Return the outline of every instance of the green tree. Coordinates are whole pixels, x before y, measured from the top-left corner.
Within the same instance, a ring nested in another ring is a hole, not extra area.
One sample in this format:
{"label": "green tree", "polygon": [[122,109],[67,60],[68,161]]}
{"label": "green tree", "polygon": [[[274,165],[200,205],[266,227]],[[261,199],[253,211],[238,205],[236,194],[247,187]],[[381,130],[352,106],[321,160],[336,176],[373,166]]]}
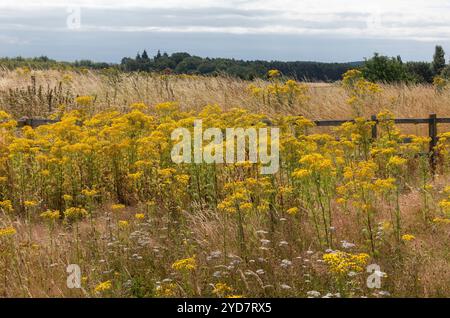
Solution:
{"label": "green tree", "polygon": [[167,56],[166,55],[162,55],[161,57],[156,60],[154,64],[156,70],[161,71],[169,69],[173,70],[176,66],[177,66],[175,62]]}
{"label": "green tree", "polygon": [[182,61],[176,66],[175,71],[178,73],[184,73],[191,74],[196,72],[198,67],[202,62],[202,58],[194,56],[193,56],[186,58]]}
{"label": "green tree", "polygon": [[143,61],[148,62],[150,61],[150,59],[147,52],[146,51],[145,49],[142,54],[141,58]]}
{"label": "green tree", "polygon": [[379,55],[377,52],[373,57],[365,62],[362,71],[365,78],[370,81],[375,82],[393,83],[404,82],[409,82],[414,81],[413,77],[409,74],[405,65],[402,61],[400,56],[390,58],[386,56]]}
{"label": "green tree", "polygon": [[444,50],[443,50],[442,46],[438,45],[437,45],[435,49],[435,52],[433,57],[432,68],[434,75],[438,75],[442,72],[446,65],[445,54]]}
{"label": "green tree", "polygon": [[215,64],[208,60],[207,61],[203,61],[198,67],[198,69],[197,69],[199,73],[204,75],[205,74],[209,74],[213,73],[216,69]]}
{"label": "green tree", "polygon": [[154,56],[154,60],[156,61],[162,57],[162,55],[160,51],[161,50],[158,50],[156,56]]}
{"label": "green tree", "polygon": [[176,63],[174,64],[178,64],[185,59],[191,56],[190,55],[190,54],[184,52],[180,52],[178,53],[174,53],[169,57]]}
{"label": "green tree", "polygon": [[442,71],[441,73],[442,77],[443,77],[448,80],[450,80],[450,65],[447,65]]}
{"label": "green tree", "polygon": [[405,64],[408,72],[415,82],[420,83],[432,83],[433,81],[433,73],[431,65],[431,63],[425,62],[408,62]]}

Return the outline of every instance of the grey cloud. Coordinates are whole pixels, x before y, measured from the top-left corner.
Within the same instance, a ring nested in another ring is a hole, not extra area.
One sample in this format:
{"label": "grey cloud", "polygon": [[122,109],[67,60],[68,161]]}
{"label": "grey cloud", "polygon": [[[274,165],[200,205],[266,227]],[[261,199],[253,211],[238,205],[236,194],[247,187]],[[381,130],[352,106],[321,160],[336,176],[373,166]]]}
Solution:
{"label": "grey cloud", "polygon": [[[151,55],[159,49],[171,53],[179,51],[185,51],[202,56],[250,59],[309,60],[331,62],[340,62],[360,60],[364,57],[370,57],[374,51],[394,56],[400,53],[405,60],[429,60],[433,52],[433,46],[426,42],[382,40],[359,40],[344,38],[332,38],[323,36],[265,35],[250,35],[210,34],[198,33],[194,34],[158,33],[130,33],[125,37],[119,33],[107,32],[45,32],[14,32],[15,36],[28,40],[30,42],[19,45],[0,46],[0,55],[15,56],[34,56],[43,55],[62,60],[89,59],[100,61],[119,62],[123,56],[134,56],[138,50],[147,49]],[[450,42],[442,42],[445,49],[450,49]]]}
{"label": "grey cloud", "polygon": [[[0,10],[0,55],[21,56],[47,55],[58,59],[71,60],[86,58],[105,61],[118,62],[122,56],[132,56],[139,50],[146,48],[150,50],[186,51],[203,56],[260,59],[337,61],[361,60],[364,56],[368,57],[375,51],[391,55],[401,54],[406,59],[429,59],[432,55],[432,44],[412,41],[414,35],[416,39],[429,39],[430,35],[444,39],[443,44],[449,44],[450,31],[445,31],[446,21],[437,19],[425,21],[418,16],[407,19],[399,19],[399,13],[385,14],[379,18],[383,31],[370,33],[368,29],[368,20],[374,16],[366,12],[318,12],[308,15],[292,12],[285,8],[270,11],[262,9],[222,8],[212,6],[207,8],[179,9],[149,9],[142,8],[110,9],[82,8],[81,15],[83,29],[79,31],[68,30],[66,24],[68,14],[65,8],[49,8],[35,11],[27,10]],[[252,31],[251,34],[232,34],[233,27]],[[251,4],[253,0],[234,1],[240,5]],[[295,29],[302,30],[304,34],[287,34]],[[395,30],[395,34],[387,34],[386,30]],[[203,31],[207,28],[212,28],[210,34]],[[181,30],[193,30],[183,34]],[[166,31],[158,33],[158,28]],[[257,30],[263,30],[262,34],[258,34]],[[270,30],[276,30],[275,34],[271,34]],[[135,29],[142,32],[129,32]],[[307,35],[309,31],[315,35]]]}
{"label": "grey cloud", "polygon": [[[214,27],[261,28],[271,26],[286,26],[294,28],[316,29],[320,30],[346,28],[364,28],[366,24],[366,14],[343,13],[335,14],[333,21],[325,21],[302,18],[287,19],[284,11],[250,10],[217,8],[180,9],[126,9],[122,10],[94,9],[82,9],[81,14],[82,24],[95,28],[95,26],[108,27],[116,30],[121,27],[185,27],[189,26]],[[15,13],[11,11],[9,15],[0,17],[0,29],[28,29],[32,30],[49,28],[50,29],[60,29],[65,27],[66,20],[68,13],[62,9],[51,9],[33,13],[28,11]]]}

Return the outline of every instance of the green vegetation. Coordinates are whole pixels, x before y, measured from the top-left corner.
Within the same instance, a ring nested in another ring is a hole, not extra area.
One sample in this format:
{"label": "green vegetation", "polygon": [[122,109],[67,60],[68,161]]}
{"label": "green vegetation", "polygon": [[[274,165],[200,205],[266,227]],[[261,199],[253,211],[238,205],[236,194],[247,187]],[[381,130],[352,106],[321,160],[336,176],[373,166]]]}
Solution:
{"label": "green vegetation", "polygon": [[0,58],[0,66],[11,70],[20,67],[26,67],[34,69],[57,69],[61,70],[74,69],[115,69],[130,72],[160,72],[170,74],[186,74],[209,75],[213,76],[222,75],[227,75],[243,79],[251,80],[255,78],[266,78],[267,72],[271,69],[277,69],[285,75],[299,80],[332,82],[340,79],[343,73],[352,68],[361,66],[363,62],[347,63],[290,62],[268,61],[248,61],[220,58],[204,58],[181,52],[170,54],[158,52],[154,57],[150,58],[146,51],[141,54],[138,53],[135,58],[123,58],[120,64],[99,63],[88,60],[76,61],[72,63],[68,62],[58,62],[47,57],[29,58]]}
{"label": "green vegetation", "polygon": [[394,83],[427,83],[431,84],[436,77],[450,78],[450,66],[446,65],[445,52],[441,46],[436,46],[432,63],[424,62],[410,62],[404,63],[400,56],[395,57],[390,57],[379,55],[377,52],[371,59],[366,60],[362,69],[365,78],[373,82]]}
{"label": "green vegetation", "polygon": [[26,67],[36,69],[57,69],[61,70],[78,69],[90,69],[94,70],[109,69],[131,72],[154,72],[166,74],[184,74],[217,76],[222,74],[247,80],[252,80],[256,78],[267,78],[268,71],[272,69],[279,70],[283,75],[300,81],[323,82],[332,82],[340,80],[343,74],[350,69],[356,68],[362,70],[364,78],[373,82],[392,83],[405,83],[409,84],[418,83],[431,84],[436,77],[450,79],[450,66],[446,64],[445,53],[441,46],[436,46],[432,62],[403,62],[400,56],[394,57],[385,56],[375,53],[373,57],[362,62],[343,63],[295,62],[267,61],[258,60],[254,61],[249,61],[221,58],[204,58],[181,52],[171,54],[158,52],[151,58],[146,51],[137,54],[135,58],[126,57],[121,60],[120,64],[103,63],[86,60],[71,62],[59,62],[44,56],[35,58],[0,58],[0,66],[11,70],[20,67]]}
{"label": "green vegetation", "polygon": [[76,61],[72,63],[70,62],[63,62],[54,60],[49,58],[45,56],[30,58],[17,57],[11,58],[5,57],[0,59],[0,67],[12,70],[13,69],[22,67],[26,67],[34,69],[41,69],[45,70],[52,69],[62,70],[66,69],[67,70],[75,68],[99,69],[103,69],[113,67],[117,67],[117,65],[107,63],[99,62],[95,62],[88,60]]}
{"label": "green vegetation", "polygon": [[245,79],[263,78],[267,76],[267,72],[271,69],[277,69],[287,76],[295,78],[299,80],[318,81],[335,81],[340,79],[343,73],[350,69],[363,63],[334,63],[300,62],[258,61],[248,61],[220,58],[203,58],[185,53],[175,53],[170,55],[159,52],[151,59],[145,50],[142,54],[138,54],[135,58],[123,58],[121,64],[121,68],[126,71],[151,71],[184,74],[216,75],[223,74]]}

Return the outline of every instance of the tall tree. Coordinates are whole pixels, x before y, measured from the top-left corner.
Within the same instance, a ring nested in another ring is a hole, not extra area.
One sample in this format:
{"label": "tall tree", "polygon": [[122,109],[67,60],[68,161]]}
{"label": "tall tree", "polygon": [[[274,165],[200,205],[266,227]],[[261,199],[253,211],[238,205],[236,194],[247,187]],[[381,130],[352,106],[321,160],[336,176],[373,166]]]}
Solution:
{"label": "tall tree", "polygon": [[442,47],[443,46],[437,45],[435,49],[435,52],[433,57],[432,68],[434,75],[439,75],[445,67],[446,66],[445,53]]}
{"label": "tall tree", "polygon": [[161,58],[162,56],[161,52],[159,51],[161,50],[158,50],[156,56],[154,58],[155,61]]}
{"label": "tall tree", "polygon": [[136,56],[135,60],[139,62],[141,61],[141,56],[139,52],[138,52]]}
{"label": "tall tree", "polygon": [[146,62],[150,60],[148,55],[146,51],[147,50],[144,50],[141,57],[143,61],[144,60]]}

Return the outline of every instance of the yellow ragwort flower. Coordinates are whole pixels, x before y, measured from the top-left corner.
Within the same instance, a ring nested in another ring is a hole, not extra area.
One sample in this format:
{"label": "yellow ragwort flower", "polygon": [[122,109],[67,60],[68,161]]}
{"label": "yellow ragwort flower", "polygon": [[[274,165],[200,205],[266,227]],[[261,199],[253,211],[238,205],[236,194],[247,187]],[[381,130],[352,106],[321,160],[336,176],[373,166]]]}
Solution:
{"label": "yellow ragwort flower", "polygon": [[172,265],[172,269],[179,271],[194,271],[196,268],[196,260],[194,255],[193,257],[182,259],[175,261]]}
{"label": "yellow ragwort flower", "polygon": [[401,236],[402,240],[407,242],[411,241],[415,239],[415,236],[410,234],[405,234]]}
{"label": "yellow ragwort flower", "polygon": [[112,287],[112,283],[109,279],[108,281],[102,282],[97,285],[94,290],[95,293],[102,293],[106,291],[109,291]]}
{"label": "yellow ragwort flower", "polygon": [[0,237],[9,237],[15,235],[17,233],[15,229],[16,228],[11,227],[7,227],[5,228],[0,228]]}

